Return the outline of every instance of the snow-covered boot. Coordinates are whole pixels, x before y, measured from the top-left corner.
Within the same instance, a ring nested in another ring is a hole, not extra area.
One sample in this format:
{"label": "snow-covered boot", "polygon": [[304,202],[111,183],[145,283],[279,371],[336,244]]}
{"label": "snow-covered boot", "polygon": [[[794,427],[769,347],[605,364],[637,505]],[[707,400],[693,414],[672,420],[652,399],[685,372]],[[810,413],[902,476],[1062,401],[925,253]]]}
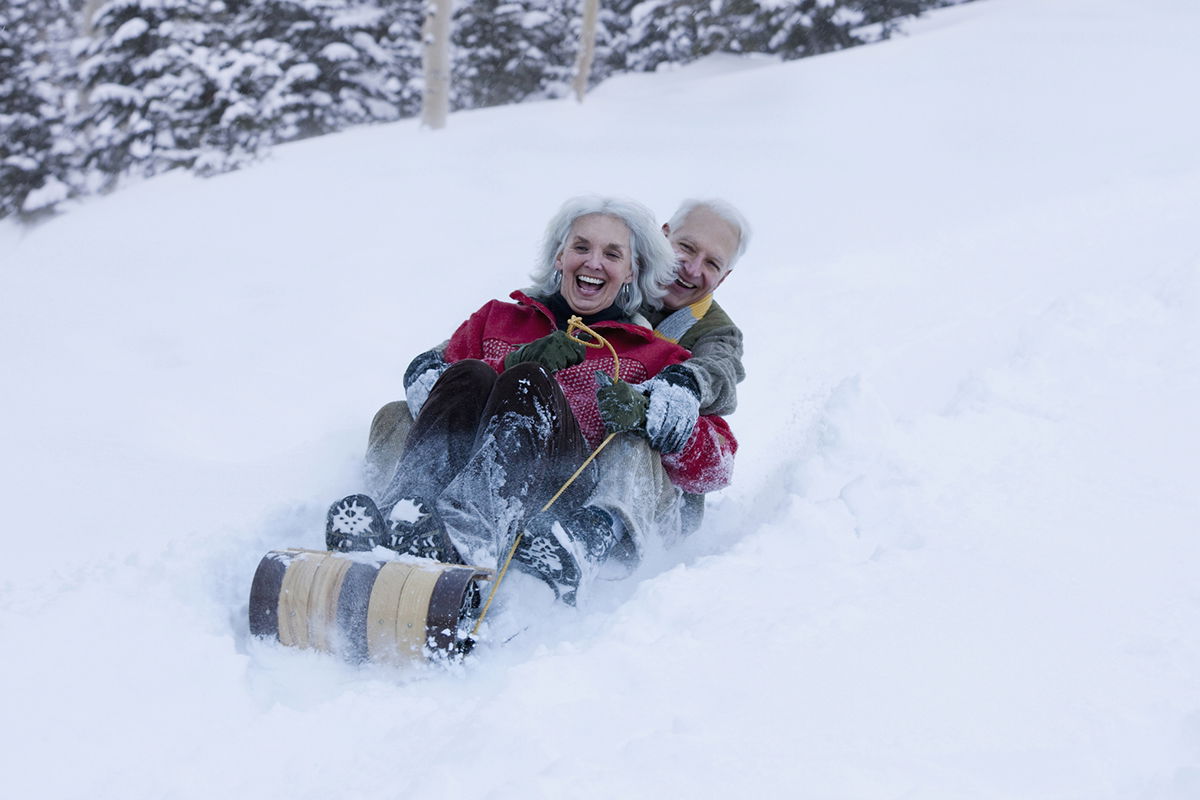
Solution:
{"label": "snow-covered boot", "polygon": [[334,503],[327,512],[326,537],[327,550],[344,552],[353,551],[369,551],[379,544],[386,531],[384,520],[373,500],[366,495],[357,494],[346,497]]}
{"label": "snow-covered boot", "polygon": [[462,563],[457,552],[446,537],[443,524],[432,503],[419,497],[403,498],[394,505],[387,516],[386,531],[382,541],[383,546],[402,554],[432,559],[444,563]]}
{"label": "snow-covered boot", "polygon": [[619,539],[613,518],[606,510],[592,506],[584,506],[564,517],[559,517],[552,511],[540,512],[530,519],[513,558],[515,563],[549,583],[560,600],[569,605],[576,605],[579,588],[586,574],[595,571],[613,549]]}

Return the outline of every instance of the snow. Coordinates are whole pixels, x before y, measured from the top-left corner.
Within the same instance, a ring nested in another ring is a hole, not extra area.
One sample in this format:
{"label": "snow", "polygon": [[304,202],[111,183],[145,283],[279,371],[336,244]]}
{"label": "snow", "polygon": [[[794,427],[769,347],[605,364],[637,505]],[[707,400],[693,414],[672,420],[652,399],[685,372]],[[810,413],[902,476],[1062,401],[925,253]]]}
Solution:
{"label": "snow", "polygon": [[[243,171],[205,180],[171,173],[80,204],[35,229],[0,223],[1,500],[13,516],[0,575],[5,794],[15,797],[437,797],[790,796],[814,798],[1194,798],[1200,795],[1199,493],[1200,307],[1200,115],[1191,98],[1200,7],[1177,0],[987,0],[934,13],[888,42],[797,62],[731,58],[605,82],[586,99],[458,113],[436,134],[405,120],[298,143]],[[517,575],[497,619],[517,635],[452,668],[357,667],[247,637],[246,598],[257,561],[272,548],[321,546],[326,504],[362,487],[357,473],[371,414],[399,396],[408,359],[441,341],[484,300],[525,284],[544,223],[567,195],[599,191],[638,197],[665,219],[683,196],[725,196],[747,213],[756,237],[718,298],[746,333],[748,374],[731,424],[741,440],[734,485],[712,501],[703,530],[622,581],[603,584],[584,610],[555,608]]]}
{"label": "snow", "polygon": [[393,507],[388,516],[389,520],[401,522],[416,523],[424,514],[424,510],[411,500],[407,498],[401,498]]}
{"label": "snow", "polygon": [[309,63],[303,63],[294,65],[288,68],[283,80],[284,84],[289,85],[298,82],[311,81],[316,79],[320,73],[320,69],[317,65]]}
{"label": "snow", "polygon": [[110,46],[117,47],[133,39],[140,37],[150,28],[150,24],[144,19],[139,17],[134,17],[122,24],[113,34],[110,41]]}
{"label": "snow", "polygon": [[111,83],[103,83],[96,86],[91,95],[92,102],[113,102],[132,106],[136,106],[142,102],[142,93],[138,89]]}
{"label": "snow", "polygon": [[325,59],[332,62],[351,61],[358,57],[358,53],[355,48],[348,44],[343,42],[335,42],[327,45],[321,51],[320,55]]}
{"label": "snow", "polygon": [[64,200],[69,196],[69,187],[50,175],[43,184],[29,193],[24,200],[22,208],[23,212],[30,213],[42,209]]}

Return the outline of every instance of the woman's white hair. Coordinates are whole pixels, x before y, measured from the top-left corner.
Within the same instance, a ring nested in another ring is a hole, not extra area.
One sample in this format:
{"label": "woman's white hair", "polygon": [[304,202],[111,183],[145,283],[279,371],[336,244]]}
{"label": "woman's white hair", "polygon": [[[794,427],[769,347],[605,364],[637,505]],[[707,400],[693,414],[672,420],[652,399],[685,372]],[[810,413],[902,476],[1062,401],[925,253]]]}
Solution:
{"label": "woman's white hair", "polygon": [[534,284],[531,291],[547,297],[558,290],[555,262],[565,247],[573,225],[581,217],[596,214],[602,214],[621,220],[630,231],[631,262],[634,275],[627,297],[619,306],[627,315],[633,315],[645,303],[658,308],[666,291],[664,287],[674,279],[676,268],[676,256],[649,209],[632,200],[597,196],[583,196],[569,199],[549,222],[542,242],[536,267],[530,276]]}

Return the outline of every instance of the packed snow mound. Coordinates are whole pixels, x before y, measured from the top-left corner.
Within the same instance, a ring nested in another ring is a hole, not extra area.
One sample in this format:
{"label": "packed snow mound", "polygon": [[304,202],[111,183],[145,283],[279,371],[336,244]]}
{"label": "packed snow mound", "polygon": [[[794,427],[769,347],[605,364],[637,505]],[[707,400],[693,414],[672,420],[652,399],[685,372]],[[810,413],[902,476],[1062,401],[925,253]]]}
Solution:
{"label": "packed snow mound", "polygon": [[[718,59],[675,71],[612,80],[586,99],[458,114],[437,134],[403,121],[282,147],[264,164],[210,180],[170,174],[88,203],[31,230],[0,223],[0,340],[4,507],[16,515],[0,574],[7,783],[12,796],[261,797],[795,796],[817,798],[1193,798],[1200,795],[1200,588],[1197,584],[1200,342],[1200,113],[1192,102],[1200,8],[1173,0],[1005,0],[947,8],[886,43],[784,64]],[[446,338],[479,303],[523,285],[545,221],[566,197],[587,191],[631,195],[666,219],[683,196],[724,196],[745,211],[757,234],[719,298],[745,332],[747,376],[731,423],[741,443],[732,487],[711,500],[702,531],[674,548],[656,547],[632,577],[604,584],[580,611],[555,606],[540,583],[517,575],[496,614],[491,644],[452,668],[359,667],[249,637],[245,618],[250,576],[268,550],[321,544],[327,504],[361,488],[360,461],[372,412],[399,397],[408,360]]]}

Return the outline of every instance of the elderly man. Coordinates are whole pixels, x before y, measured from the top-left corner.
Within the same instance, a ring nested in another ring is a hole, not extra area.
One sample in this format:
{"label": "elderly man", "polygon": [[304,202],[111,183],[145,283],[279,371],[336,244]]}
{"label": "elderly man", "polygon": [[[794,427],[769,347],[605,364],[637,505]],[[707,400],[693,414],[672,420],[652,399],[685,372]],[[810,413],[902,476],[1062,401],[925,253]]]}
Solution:
{"label": "elderly man", "polygon": [[[691,435],[699,415],[728,415],[736,409],[736,385],[744,378],[742,332],[713,298],[714,291],[725,280],[747,247],[751,229],[743,216],[732,205],[720,200],[686,200],[662,228],[676,254],[679,267],[674,281],[668,285],[661,310],[643,306],[642,313],[651,321],[658,336],[677,343],[693,354],[689,361],[668,367],[640,387],[649,394],[645,433],[654,447],[666,453],[681,449]],[[691,531],[698,527],[703,513],[703,495],[684,496],[683,530]]]}
{"label": "elderly man", "polygon": [[[713,298],[714,291],[726,279],[748,244],[750,228],[742,215],[729,204],[718,200],[687,200],[662,227],[678,258],[677,278],[668,286],[661,310],[644,305],[642,312],[654,327],[657,335],[679,344],[692,353],[692,358],[659,376],[660,380],[645,385],[655,405],[655,391],[659,391],[658,405],[684,403],[695,408],[659,409],[647,422],[650,439],[675,439],[690,434],[690,420],[701,414],[728,415],[736,409],[736,385],[744,378],[742,332]],[[695,399],[692,404],[678,391],[666,392],[667,384],[684,389]],[[683,430],[663,430],[663,424],[683,426]]]}

